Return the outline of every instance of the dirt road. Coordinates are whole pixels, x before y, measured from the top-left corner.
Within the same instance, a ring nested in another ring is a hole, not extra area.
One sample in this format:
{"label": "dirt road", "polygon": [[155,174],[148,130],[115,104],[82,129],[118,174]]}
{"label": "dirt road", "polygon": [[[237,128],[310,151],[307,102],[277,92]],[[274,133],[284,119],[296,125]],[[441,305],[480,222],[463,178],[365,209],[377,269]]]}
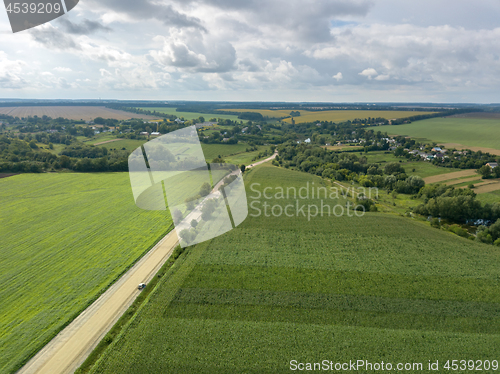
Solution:
{"label": "dirt road", "polygon": [[170,256],[178,241],[175,229],[167,235],[146,255],[119,280],[111,287],[95,302],[62,331],[18,372],[24,374],[33,373],[42,374],[53,374],[72,373],[79,367],[110,329],[133,302],[140,292],[137,288],[139,283],[148,283]]}
{"label": "dirt road", "polygon": [[113,139],[111,140],[105,141],[97,143],[92,144],[95,146],[96,146],[110,143],[125,140],[123,139]]}
{"label": "dirt road", "polygon": [[260,165],[264,163],[275,159],[278,155],[278,154],[276,151],[272,156],[266,159],[252,164],[246,167],[247,169]]}
{"label": "dirt road", "polygon": [[[84,361],[101,340],[133,302],[140,292],[137,288],[138,284],[143,283],[147,284],[168,259],[179,241],[175,231],[174,229],[159,242],[159,243],[88,308],[63,330],[22,368],[16,374],[62,374],[73,373]],[[250,168],[272,160],[278,155],[276,154],[264,160],[248,166]]]}

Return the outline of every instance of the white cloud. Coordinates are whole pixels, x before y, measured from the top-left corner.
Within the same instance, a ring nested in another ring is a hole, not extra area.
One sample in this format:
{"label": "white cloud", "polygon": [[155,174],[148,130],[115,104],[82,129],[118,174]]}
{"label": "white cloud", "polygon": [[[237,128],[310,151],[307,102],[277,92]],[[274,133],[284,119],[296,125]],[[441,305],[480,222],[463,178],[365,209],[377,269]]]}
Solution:
{"label": "white cloud", "polygon": [[52,69],[56,71],[59,72],[72,72],[72,69],[67,67],[56,67]]}
{"label": "white cloud", "polygon": [[368,79],[372,79],[372,77],[378,75],[377,71],[375,69],[371,68],[366,68],[368,69],[364,69],[361,73],[360,71],[359,75],[367,77]]}
{"label": "white cloud", "polygon": [[[460,100],[473,101],[477,97],[492,96],[488,101],[500,101],[500,92],[497,88],[500,83],[500,29],[491,24],[491,19],[500,17],[500,7],[490,0],[480,0],[478,7],[482,15],[491,13],[489,28],[471,19],[475,27],[461,27],[458,21],[451,26],[438,22],[453,18],[453,8],[448,15],[434,14],[430,23],[407,16],[388,19],[381,10],[395,7],[394,14],[410,14],[414,6],[391,0],[363,1],[319,0],[306,6],[300,0],[248,0],[244,2],[229,0],[111,0],[104,2],[89,0],[67,15],[67,22],[54,22],[25,33],[2,34],[0,52],[0,96],[6,88],[38,97],[42,94],[58,97],[56,86],[80,87],[73,95],[88,96],[98,89],[112,97],[124,97],[126,89],[137,97],[196,97],[198,91],[227,92],[229,98],[245,100],[248,92],[265,92],[268,96],[294,93],[296,100],[307,100],[316,92],[324,92],[323,99],[335,98],[341,84],[343,93],[351,90],[378,100],[390,99],[411,100],[409,92],[446,101],[452,93],[461,93]],[[49,77],[42,72],[63,73],[66,82],[53,80],[54,88],[50,87]],[[93,29],[106,30],[87,35]],[[11,68],[3,68],[6,60]],[[72,35],[65,33],[69,29],[74,30]],[[30,53],[15,53],[21,49]],[[464,0],[457,0],[464,6]]]}

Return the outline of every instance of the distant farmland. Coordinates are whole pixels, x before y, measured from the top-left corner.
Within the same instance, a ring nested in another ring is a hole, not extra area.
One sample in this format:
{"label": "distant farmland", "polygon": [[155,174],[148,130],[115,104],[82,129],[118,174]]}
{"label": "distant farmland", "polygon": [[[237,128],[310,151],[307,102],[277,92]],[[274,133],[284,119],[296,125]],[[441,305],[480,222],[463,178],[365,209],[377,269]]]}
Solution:
{"label": "distant farmland", "polygon": [[175,108],[150,107],[144,107],[139,109],[154,111],[165,114],[174,115],[180,118],[182,117],[186,120],[198,119],[200,116],[204,117],[207,121],[212,118],[218,118],[227,119],[231,120],[236,121],[238,120],[237,116],[233,115],[215,114],[211,113],[193,112],[187,112],[179,111]]}
{"label": "distant farmland", "polygon": [[[302,123],[318,121],[330,121],[339,122],[357,119],[364,119],[369,117],[373,118],[396,119],[409,117],[418,115],[430,114],[434,112],[408,111],[386,111],[364,110],[343,110],[317,111],[297,110],[302,114],[300,116],[294,117],[295,123]],[[222,110],[224,111],[239,112],[239,113],[248,112],[259,113],[270,118],[281,118],[290,116],[291,110],[263,110],[241,109]],[[283,121],[291,124],[291,118],[287,118]]]}
{"label": "distant farmland", "polygon": [[41,106],[39,107],[0,107],[0,114],[5,114],[15,117],[24,118],[36,115],[40,117],[46,115],[52,118],[56,118],[61,117],[73,120],[92,120],[99,117],[110,119],[124,120],[134,118],[153,119],[157,119],[158,117],[140,114],[136,114],[118,110],[110,109],[105,107],[91,106]]}
{"label": "distant farmland", "polygon": [[403,135],[428,141],[434,141],[447,147],[464,148],[468,148],[475,151],[481,150],[487,152],[499,154],[500,146],[500,119],[457,118],[448,117],[446,118],[434,118],[396,126],[383,126],[377,127],[377,130],[393,135]]}

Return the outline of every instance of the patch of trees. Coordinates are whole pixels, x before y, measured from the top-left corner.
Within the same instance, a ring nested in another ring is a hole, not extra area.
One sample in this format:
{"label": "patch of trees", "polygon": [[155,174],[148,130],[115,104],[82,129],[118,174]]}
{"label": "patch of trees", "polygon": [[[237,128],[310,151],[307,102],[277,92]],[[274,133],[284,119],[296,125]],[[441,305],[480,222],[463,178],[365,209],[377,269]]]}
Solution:
{"label": "patch of trees", "polygon": [[490,166],[486,165],[485,165],[480,168],[479,168],[478,172],[482,177],[483,179],[496,178],[500,178],[500,167],[498,167],[498,166],[492,169]]}
{"label": "patch of trees", "polygon": [[94,159],[97,158],[101,158],[107,155],[109,151],[104,147],[100,147],[90,146],[79,144],[74,145],[66,147],[60,154],[63,155],[74,158],[90,158]]}
{"label": "patch of trees", "polygon": [[424,198],[425,203],[418,206],[414,209],[415,213],[426,216],[439,217],[454,222],[463,224],[478,220],[495,221],[500,219],[500,203],[488,204],[482,204],[476,197],[475,192],[469,189],[456,189],[450,186],[438,185],[430,185],[421,189],[419,196]]}
{"label": "patch of trees", "polygon": [[495,223],[488,227],[483,225],[479,226],[476,235],[476,240],[477,240],[486,244],[493,244],[500,247],[500,219],[495,222]]}
{"label": "patch of trees", "polygon": [[239,114],[238,118],[243,120],[258,121],[264,121],[265,119],[262,114],[255,112],[244,112]]}
{"label": "patch of trees", "polygon": [[382,169],[379,164],[368,164],[365,156],[360,157],[351,153],[337,153],[320,147],[301,144],[288,143],[278,147],[279,155],[274,164],[288,168],[292,167],[301,171],[317,175],[330,180],[349,181],[355,181],[364,187],[377,187],[395,191],[399,193],[410,194],[415,194],[419,192],[421,188],[425,186],[423,179],[417,176],[408,176],[402,166],[398,163],[389,163]]}
{"label": "patch of trees", "polygon": [[472,151],[466,151],[467,153],[465,155],[451,154],[446,157],[433,159],[432,163],[435,165],[444,167],[466,169],[479,169],[485,165],[490,162],[495,162],[496,156],[486,153],[480,151],[476,152]]}

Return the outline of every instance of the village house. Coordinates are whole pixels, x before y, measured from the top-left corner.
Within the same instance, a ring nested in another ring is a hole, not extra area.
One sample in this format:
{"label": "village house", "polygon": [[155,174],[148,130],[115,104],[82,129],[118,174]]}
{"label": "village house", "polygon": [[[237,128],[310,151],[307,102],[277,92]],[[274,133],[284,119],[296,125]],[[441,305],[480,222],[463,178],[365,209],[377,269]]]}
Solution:
{"label": "village house", "polygon": [[497,166],[498,168],[498,163],[494,162],[490,162],[490,163],[485,164],[490,167],[492,169],[496,168]]}

